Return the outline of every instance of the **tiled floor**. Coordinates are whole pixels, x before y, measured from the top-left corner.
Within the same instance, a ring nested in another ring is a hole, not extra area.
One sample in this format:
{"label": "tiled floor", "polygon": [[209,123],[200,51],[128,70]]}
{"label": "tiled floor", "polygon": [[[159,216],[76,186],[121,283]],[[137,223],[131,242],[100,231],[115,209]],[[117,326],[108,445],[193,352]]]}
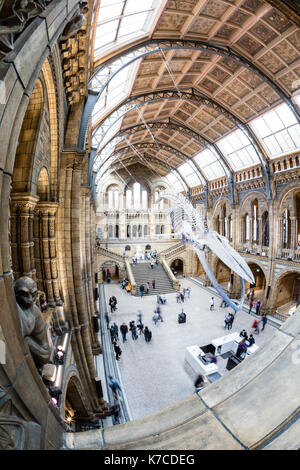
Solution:
{"label": "tiled floor", "polygon": [[[123,321],[128,324],[132,320],[137,321],[137,313],[140,308],[143,313],[143,323],[152,330],[152,339],[151,343],[146,343],[143,334],[134,342],[129,334],[126,342],[122,344],[121,333],[119,335],[122,354],[119,364],[122,380],[133,420],[157,411],[181,400],[193,393],[194,389],[193,383],[196,375],[184,361],[186,347],[196,344],[200,346],[210,343],[212,339],[223,336],[228,333],[224,328],[224,317],[229,309],[219,308],[220,302],[219,297],[215,296],[215,311],[209,311],[209,305],[212,294],[187,279],[180,280],[182,287],[191,286],[191,297],[182,305],[176,304],[176,293],[166,294],[167,304],[162,307],[164,323],[158,322],[156,327],[152,320],[154,310],[156,306],[156,295],[142,298],[132,296],[121,289],[119,284],[106,285],[106,296],[108,300],[111,295],[116,295],[118,302],[118,310],[110,317],[120,326]],[[241,311],[235,319],[231,332],[240,332],[244,327],[249,335],[254,318]],[[265,330],[255,337],[258,346],[269,339],[275,331],[271,326],[267,325]],[[187,316],[187,323],[178,325],[177,316],[183,306]],[[219,360],[218,365],[220,371],[226,373],[225,367],[226,361]]]}

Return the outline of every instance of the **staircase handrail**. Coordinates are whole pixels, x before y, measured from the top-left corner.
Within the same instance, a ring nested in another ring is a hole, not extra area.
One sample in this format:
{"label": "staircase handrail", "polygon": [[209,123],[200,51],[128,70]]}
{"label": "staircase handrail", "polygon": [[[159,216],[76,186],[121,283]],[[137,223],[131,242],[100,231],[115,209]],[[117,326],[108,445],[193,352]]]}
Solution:
{"label": "staircase handrail", "polygon": [[137,293],[137,287],[135,279],[133,273],[130,263],[128,259],[125,259],[125,264],[129,281],[131,285],[131,295],[136,295]]}
{"label": "staircase handrail", "polygon": [[162,266],[172,283],[173,289],[176,291],[180,290],[179,289],[179,281],[174,275],[167,263],[164,255],[163,254],[160,258],[160,262]]}
{"label": "staircase handrail", "polygon": [[107,256],[117,260],[120,261],[124,262],[124,258],[123,256],[116,253],[112,251],[100,246],[96,246],[96,249],[97,253],[100,253]]}

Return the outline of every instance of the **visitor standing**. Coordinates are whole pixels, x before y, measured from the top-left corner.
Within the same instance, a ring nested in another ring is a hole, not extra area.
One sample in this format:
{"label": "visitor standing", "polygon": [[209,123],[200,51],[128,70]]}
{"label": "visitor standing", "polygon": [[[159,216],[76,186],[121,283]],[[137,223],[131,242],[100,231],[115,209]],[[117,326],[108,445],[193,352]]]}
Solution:
{"label": "visitor standing", "polygon": [[249,309],[248,314],[250,314],[253,307],[253,304],[252,299],[249,304]]}
{"label": "visitor standing", "polygon": [[114,348],[116,356],[116,359],[118,362],[122,353],[122,351],[117,342],[115,340],[114,344]]}
{"label": "visitor standing", "polygon": [[132,321],[131,326],[132,339],[134,340],[138,339],[138,336],[136,332],[136,326],[134,321]]}
{"label": "visitor standing", "polygon": [[146,325],[144,332],[145,340],[146,342],[150,342],[152,337],[152,333],[148,328]]}
{"label": "visitor standing", "polygon": [[152,280],[152,288],[155,289],[156,281],[154,280]]}
{"label": "visitor standing", "polygon": [[252,325],[252,327],[255,333],[259,334],[259,321],[256,319],[255,319]]}
{"label": "visitor standing", "polygon": [[204,378],[202,374],[199,374],[196,379],[194,384],[195,388],[195,391],[196,393],[200,391],[205,385],[205,383]]}
{"label": "visitor standing", "polygon": [[144,293],[144,289],[145,289],[143,284],[141,284],[140,287],[140,294],[142,298]]}
{"label": "visitor standing", "polygon": [[214,310],[214,297],[211,297],[210,304],[210,311]]}
{"label": "visitor standing", "polygon": [[152,259],[150,264],[151,268],[152,270],[154,266],[154,265],[153,261]]}
{"label": "visitor standing", "polygon": [[267,317],[265,313],[262,317],[262,326],[263,324],[261,331],[262,331],[264,330],[267,323]]}
{"label": "visitor standing", "polygon": [[251,296],[251,300],[253,303],[255,295],[254,289],[252,289]]}
{"label": "visitor standing", "polygon": [[188,299],[190,299],[191,289],[189,286],[186,290]]}
{"label": "visitor standing", "polygon": [[114,331],[114,338],[118,339],[118,326],[114,321],[113,325]]}
{"label": "visitor standing", "polygon": [[137,323],[137,328],[139,331],[139,333],[140,335],[144,333],[144,326],[141,320]]}
{"label": "visitor standing", "polygon": [[155,325],[157,325],[158,320],[159,316],[156,310],[154,311],[153,320]]}
{"label": "visitor standing", "polygon": [[148,294],[150,289],[150,285],[148,281],[146,284],[146,294]]}
{"label": "visitor standing", "polygon": [[181,303],[180,293],[179,291],[176,295],[176,299],[177,303]]}
{"label": "visitor standing", "polygon": [[127,341],[126,340],[126,336],[128,332],[128,326],[123,322],[121,326],[120,325],[120,329],[122,336],[123,342]]}
{"label": "visitor standing", "polygon": [[261,307],[261,303],[259,300],[256,304],[256,314],[259,315],[260,305]]}

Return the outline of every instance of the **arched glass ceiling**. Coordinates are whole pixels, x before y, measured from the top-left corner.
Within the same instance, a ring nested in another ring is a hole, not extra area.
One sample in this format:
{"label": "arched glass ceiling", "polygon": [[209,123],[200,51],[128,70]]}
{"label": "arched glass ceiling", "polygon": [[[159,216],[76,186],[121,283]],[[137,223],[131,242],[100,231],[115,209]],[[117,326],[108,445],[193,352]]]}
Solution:
{"label": "arched glass ceiling", "polygon": [[195,161],[201,169],[203,173],[204,173],[208,180],[211,180],[225,176],[225,172],[220,162],[220,158],[217,153],[211,145],[209,147],[198,153],[194,158]]}
{"label": "arched glass ceiling", "polygon": [[294,115],[285,103],[283,103],[274,109],[253,120],[250,125],[264,146],[270,158],[274,158],[286,153],[300,149],[300,127]]}
{"label": "arched glass ceiling", "polygon": [[180,192],[185,191],[187,190],[187,186],[185,184],[182,179],[179,178],[178,174],[174,171],[173,171],[169,173],[165,178],[169,186],[176,192]]}
{"label": "arched glass ceiling", "polygon": [[260,162],[258,155],[256,152],[254,147],[247,136],[242,130],[238,129],[227,136],[221,139],[217,143],[217,145],[224,155],[234,171],[237,171],[256,164],[259,164]]}
{"label": "arched glass ceiling", "polygon": [[126,45],[136,40],[148,36],[152,28],[157,20],[160,13],[165,5],[166,1],[156,0],[101,0],[95,37],[94,56],[95,61],[99,58],[115,50],[119,47]]}
{"label": "arched glass ceiling", "polygon": [[[159,0],[101,0],[96,30],[94,50],[94,61],[117,49],[134,41],[148,36],[155,24],[166,2]],[[127,67],[121,69],[119,73],[113,77],[101,95],[101,97],[97,102],[93,111],[92,120],[93,125],[100,120],[118,104],[128,96],[134,81],[141,60],[137,60]],[[107,67],[94,76],[90,87],[95,90],[98,91],[101,86],[104,74],[107,81],[113,74],[117,66],[121,67],[122,59],[118,59],[113,65]]]}
{"label": "arched glass ceiling", "polygon": [[199,186],[197,185],[203,184],[203,181],[197,170],[189,161],[179,166],[178,169],[179,173],[183,176],[188,183],[190,187]]}

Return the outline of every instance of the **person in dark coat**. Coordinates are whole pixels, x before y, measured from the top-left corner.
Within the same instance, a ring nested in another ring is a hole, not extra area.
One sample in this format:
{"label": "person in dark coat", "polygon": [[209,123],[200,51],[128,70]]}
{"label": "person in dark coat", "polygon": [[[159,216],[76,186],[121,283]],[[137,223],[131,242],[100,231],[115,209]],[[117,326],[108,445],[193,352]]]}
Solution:
{"label": "person in dark coat", "polygon": [[264,315],[262,317],[262,326],[263,324],[261,331],[263,331],[267,323],[267,317],[268,316]]}
{"label": "person in dark coat", "polygon": [[114,349],[116,354],[116,360],[118,361],[122,353],[122,351],[117,342],[116,341],[112,344],[114,345]]}
{"label": "person in dark coat", "polygon": [[260,305],[261,307],[261,303],[259,300],[256,304],[256,314],[259,315]]}
{"label": "person in dark coat", "polygon": [[128,326],[123,322],[121,326],[120,325],[120,329],[122,336],[123,342],[127,341],[126,340],[126,335],[128,332]]}
{"label": "person in dark coat", "polygon": [[146,325],[144,332],[145,340],[146,342],[150,342],[152,337],[152,333],[148,328]]}
{"label": "person in dark coat", "polygon": [[134,340],[138,339],[138,336],[136,332],[136,326],[134,321],[132,321],[131,324],[130,328],[132,336],[133,341]]}
{"label": "person in dark coat", "polygon": [[156,281],[154,280],[152,280],[152,288],[155,289]]}
{"label": "person in dark coat", "polygon": [[140,287],[140,292],[142,298],[144,293],[144,289],[145,289],[143,284],[141,284]]}
{"label": "person in dark coat", "polygon": [[118,338],[118,325],[114,322],[113,326],[114,330],[114,336],[117,340]]}

